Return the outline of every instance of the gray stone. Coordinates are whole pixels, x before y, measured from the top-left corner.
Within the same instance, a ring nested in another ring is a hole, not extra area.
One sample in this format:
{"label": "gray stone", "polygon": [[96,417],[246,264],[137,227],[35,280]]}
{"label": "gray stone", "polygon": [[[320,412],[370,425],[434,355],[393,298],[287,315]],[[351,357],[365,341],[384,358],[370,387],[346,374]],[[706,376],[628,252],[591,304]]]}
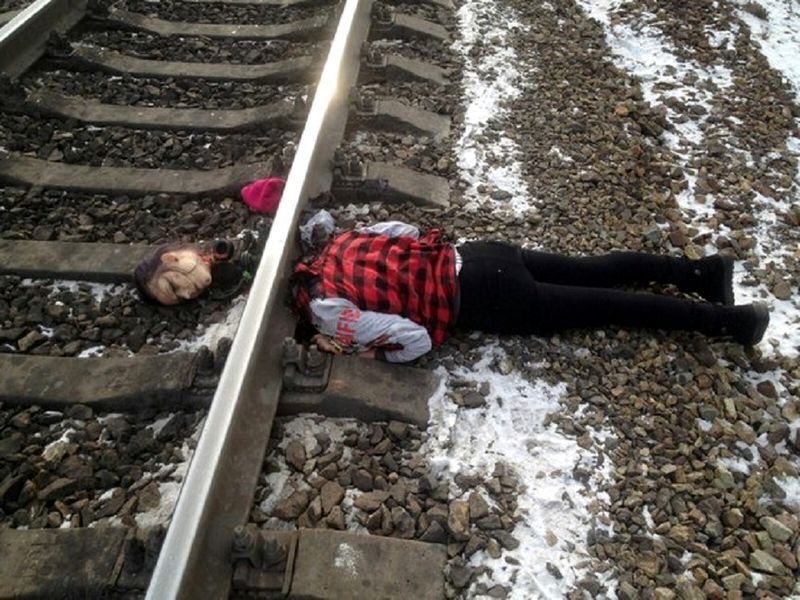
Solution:
{"label": "gray stone", "polygon": [[491,558],[495,559],[499,559],[502,554],[502,549],[499,543],[494,538],[490,538],[487,543],[486,552]]}
{"label": "gray stone", "polygon": [[468,502],[460,500],[454,500],[449,505],[448,517],[447,522],[448,529],[453,538],[459,541],[465,541],[469,539],[470,518],[469,511],[469,506]]}
{"label": "gray stone", "polygon": [[13,343],[22,337],[25,333],[25,328],[20,327],[18,328],[0,329],[0,343]]}
{"label": "gray stone", "polygon": [[58,478],[52,482],[38,492],[37,496],[39,500],[46,501],[50,501],[67,496],[75,491],[78,483],[76,479],[62,478]]}
{"label": "gray stone", "polygon": [[75,404],[70,406],[69,406],[66,412],[66,415],[71,418],[81,420],[87,420],[92,418],[93,414],[92,408],[83,404]]}
{"label": "gray stone", "polygon": [[447,533],[440,523],[436,521],[432,521],[425,531],[420,537],[420,540],[424,542],[435,543],[442,544],[447,542]]}
{"label": "gray stone", "polygon": [[138,499],[138,510],[142,512],[157,508],[159,505],[161,500],[161,496],[158,484],[155,482],[151,482],[139,491],[137,495]]}
{"label": "gray stone", "polygon": [[774,296],[778,299],[783,300],[788,300],[792,297],[792,292],[791,285],[786,281],[781,280],[775,284],[772,291]]}
{"label": "gray stone", "polygon": [[322,517],[322,501],[319,495],[310,502],[307,508],[298,518],[296,523],[298,528],[304,528],[309,529],[315,527]]}
{"label": "gray stone", "polygon": [[352,473],[352,483],[360,490],[364,492],[368,492],[373,490],[373,477],[366,469],[359,469]]}
{"label": "gray stone", "polygon": [[383,519],[382,506],[368,515],[364,523],[368,530],[374,532],[380,530],[382,526]]}
{"label": "gray stone", "polygon": [[408,424],[400,421],[392,420],[394,421],[390,421],[387,427],[387,433],[395,439],[397,440],[401,440],[405,439],[408,433]]}
{"label": "gray stone", "polygon": [[449,566],[447,575],[449,580],[454,587],[458,589],[463,589],[468,585],[474,573],[474,569],[461,562],[453,561]]}
{"label": "gray stone", "polygon": [[719,412],[717,408],[711,405],[707,404],[702,404],[698,410],[701,418],[707,421],[712,422],[718,418]]}
{"label": "gray stone", "polygon": [[600,593],[602,586],[600,582],[595,577],[591,576],[587,576],[577,581],[577,586],[585,590],[589,593],[591,597],[597,597]]}
{"label": "gray stone", "polygon": [[386,536],[391,535],[394,529],[394,523],[392,517],[392,513],[386,505],[381,505],[379,511],[381,515],[381,523],[380,534]]}
{"label": "gray stone", "polygon": [[736,573],[734,574],[722,577],[721,580],[725,589],[730,591],[734,590],[738,590],[747,582],[747,578],[744,574],[740,573]]}
{"label": "gray stone", "polygon": [[16,434],[0,439],[0,457],[6,457],[18,453],[22,447],[22,438],[21,434]]}
{"label": "gray stone", "polygon": [[333,529],[340,530],[346,529],[346,525],[344,513],[340,506],[334,506],[331,510],[327,517],[325,521],[327,525]]}
{"label": "gray stone", "polygon": [[478,520],[476,524],[480,528],[484,530],[493,530],[502,529],[502,523],[498,515],[491,514]]}
{"label": "gray stone", "polygon": [[395,536],[405,539],[412,539],[416,533],[414,520],[405,509],[399,506],[397,506],[391,509],[391,515]]}
{"label": "gray stone", "polygon": [[777,575],[784,575],[788,574],[788,571],[781,561],[780,561],[770,554],[762,550],[756,550],[750,555],[749,566],[753,569]]}
{"label": "gray stone", "polygon": [[507,597],[510,593],[510,589],[504,586],[497,584],[488,589],[486,593],[489,597],[494,598],[502,599]]}
{"label": "gray stone", "polygon": [[706,596],[700,588],[694,583],[683,577],[678,580],[676,588],[679,596],[682,600],[706,600]]}
{"label": "gray stone", "polygon": [[518,540],[509,533],[503,530],[489,532],[491,533],[489,534],[496,539],[506,550],[514,550],[519,547],[520,543]]}
{"label": "gray stone", "polygon": [[563,575],[556,565],[552,564],[551,562],[547,562],[545,566],[547,571],[556,579],[560,581],[563,577]]}
{"label": "gray stone", "polygon": [[489,515],[489,506],[483,497],[480,492],[474,491],[468,497],[470,521],[475,522]]}
{"label": "gray stone", "polygon": [[329,514],[333,507],[339,504],[344,497],[345,493],[343,488],[335,481],[329,481],[324,484],[320,492],[320,496],[322,505],[322,513],[325,515]]}
{"label": "gray stone", "polygon": [[116,515],[122,508],[126,501],[126,495],[123,489],[119,488],[115,488],[110,498],[103,503],[100,507],[96,509],[95,514],[96,519],[100,519]]}
{"label": "gray stone", "polygon": [[307,491],[303,490],[296,490],[286,498],[279,502],[273,511],[273,516],[286,521],[292,520],[298,518],[307,507],[309,503],[309,495]]}
{"label": "gray stone", "polygon": [[375,490],[377,491],[367,492],[362,494],[355,498],[354,502],[354,506],[366,512],[372,512],[379,509],[380,505],[388,499],[389,495],[388,491]]}
{"label": "gray stone", "polygon": [[5,502],[15,500],[19,494],[25,481],[24,477],[20,475],[15,476],[9,475],[0,483],[0,502]]}
{"label": "gray stone", "polygon": [[471,535],[464,549],[463,553],[465,558],[469,558],[476,552],[486,547],[488,541],[483,536],[479,535]]}
{"label": "gray stone", "polygon": [[462,399],[462,405],[467,408],[479,408],[485,406],[487,399],[477,391],[471,390],[464,395]]}
{"label": "gray stone", "polygon": [[769,534],[772,539],[781,542],[785,542],[789,540],[793,533],[791,529],[773,517],[765,516],[760,519],[759,521],[761,525]]}
{"label": "gray stone", "polygon": [[403,479],[399,479],[397,482],[391,485],[389,491],[391,499],[392,498],[399,504],[405,504],[408,491],[405,481]]}
{"label": "gray stone", "polygon": [[742,525],[744,518],[742,511],[738,508],[732,508],[723,512],[722,517],[723,523],[727,526],[735,529]]}
{"label": "gray stone", "polygon": [[302,443],[293,439],[287,444],[285,452],[286,460],[287,464],[291,465],[296,470],[302,472],[306,461],[306,454],[305,449]]}
{"label": "gray stone", "polygon": [[38,331],[33,330],[18,340],[17,344],[21,352],[26,352],[36,345],[48,339]]}
{"label": "gray stone", "polygon": [[728,490],[735,487],[735,481],[730,471],[721,465],[717,467],[716,476],[713,481],[714,486],[723,490]]}
{"label": "gray stone", "polygon": [[618,591],[617,596],[619,600],[636,600],[637,596],[637,592],[633,585],[627,581],[623,581],[620,585]]}

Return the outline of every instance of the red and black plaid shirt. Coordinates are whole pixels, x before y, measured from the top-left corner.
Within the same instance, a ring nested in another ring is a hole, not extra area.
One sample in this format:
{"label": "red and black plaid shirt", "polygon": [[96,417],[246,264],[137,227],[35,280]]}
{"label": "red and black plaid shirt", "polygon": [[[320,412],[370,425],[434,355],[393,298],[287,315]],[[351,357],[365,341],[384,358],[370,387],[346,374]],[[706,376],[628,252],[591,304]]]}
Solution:
{"label": "red and black plaid shirt", "polygon": [[362,310],[401,315],[426,328],[430,334],[433,345],[438,346],[446,339],[454,317],[453,306],[457,293],[454,250],[450,244],[439,240],[440,230],[433,230],[419,239],[406,236],[391,237],[381,234],[351,231],[338,236],[309,264],[299,263],[294,273],[309,275],[314,282],[309,296],[309,290],[296,290],[296,301],[301,308],[306,309],[310,297],[345,298]]}

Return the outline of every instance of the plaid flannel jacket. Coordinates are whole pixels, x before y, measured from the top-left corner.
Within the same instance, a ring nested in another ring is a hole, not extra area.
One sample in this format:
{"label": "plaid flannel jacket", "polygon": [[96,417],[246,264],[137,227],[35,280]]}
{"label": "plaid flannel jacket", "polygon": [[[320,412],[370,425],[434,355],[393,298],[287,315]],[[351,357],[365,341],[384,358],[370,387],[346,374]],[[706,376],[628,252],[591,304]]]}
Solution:
{"label": "plaid flannel jacket", "polygon": [[400,315],[426,328],[435,347],[443,343],[454,320],[453,307],[457,292],[454,249],[450,244],[440,240],[440,230],[433,230],[419,239],[404,236],[392,237],[374,233],[348,231],[338,236],[309,264],[299,263],[294,274],[311,275],[303,279],[313,281],[311,293],[308,289],[295,290],[295,300],[299,308],[306,309],[311,296],[326,298],[345,298],[363,310]]}

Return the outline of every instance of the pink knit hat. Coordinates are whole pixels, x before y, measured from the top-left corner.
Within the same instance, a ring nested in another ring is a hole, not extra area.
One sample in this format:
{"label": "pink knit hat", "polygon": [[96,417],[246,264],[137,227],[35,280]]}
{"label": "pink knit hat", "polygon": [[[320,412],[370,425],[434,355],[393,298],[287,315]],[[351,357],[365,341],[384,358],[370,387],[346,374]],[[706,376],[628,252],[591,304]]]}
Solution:
{"label": "pink knit hat", "polygon": [[272,177],[258,180],[242,188],[241,193],[242,198],[251,209],[255,211],[274,215],[280,201],[284,186],[284,180],[279,177]]}

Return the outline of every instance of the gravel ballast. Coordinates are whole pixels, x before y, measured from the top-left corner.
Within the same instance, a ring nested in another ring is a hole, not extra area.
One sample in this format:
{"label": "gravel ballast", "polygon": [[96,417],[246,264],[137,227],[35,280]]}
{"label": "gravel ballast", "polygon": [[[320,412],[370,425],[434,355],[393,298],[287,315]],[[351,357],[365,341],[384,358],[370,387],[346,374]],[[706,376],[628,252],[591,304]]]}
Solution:
{"label": "gravel ballast", "polygon": [[331,10],[308,6],[286,7],[277,7],[273,5],[226,5],[222,3],[203,3],[163,0],[156,3],[145,0],[126,0],[119,8],[149,16],[172,21],[195,23],[217,23],[274,25],[294,22],[318,16],[331,14]]}
{"label": "gravel ballast", "polygon": [[108,104],[163,107],[168,108],[226,109],[230,110],[250,108],[297,97],[306,93],[306,86],[301,84],[272,85],[235,82],[211,82],[187,79],[161,79],[130,76],[126,75],[109,77],[106,73],[92,71],[32,70],[22,78],[23,85],[30,90],[50,90],[72,96],[78,96]]}

